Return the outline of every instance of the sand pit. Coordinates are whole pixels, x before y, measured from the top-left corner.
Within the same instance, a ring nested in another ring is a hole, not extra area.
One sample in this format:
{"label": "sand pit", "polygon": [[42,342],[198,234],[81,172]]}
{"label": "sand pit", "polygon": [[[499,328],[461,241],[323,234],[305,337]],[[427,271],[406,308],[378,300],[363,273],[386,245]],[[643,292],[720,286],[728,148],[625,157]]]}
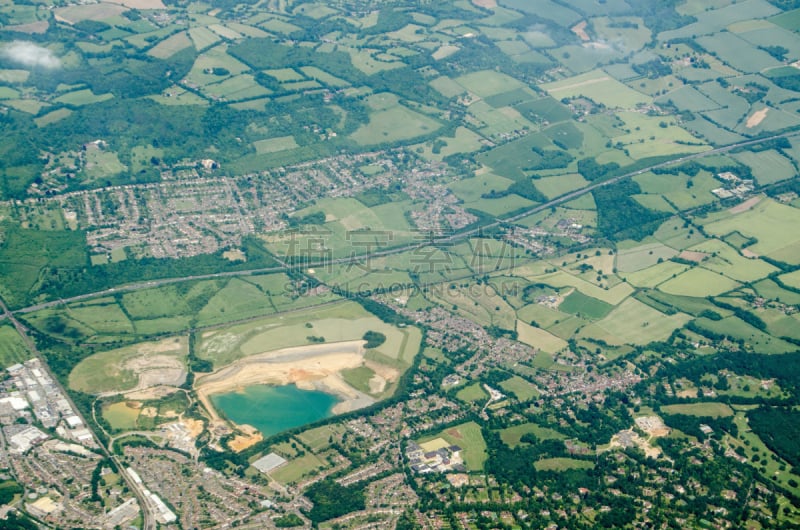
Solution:
{"label": "sand pit", "polygon": [[322,390],[336,395],[345,400],[334,407],[333,412],[338,414],[374,403],[373,399],[347,385],[339,375],[340,370],[359,367],[364,364],[363,340],[321,344],[289,348],[266,352],[239,360],[210,374],[198,378],[195,384],[198,398],[203,404],[215,422],[220,420],[210,400],[210,395],[230,392],[252,385],[270,383],[278,385],[296,384],[298,388]]}
{"label": "sand pit", "polygon": [[238,425],[243,434],[238,434],[230,441],[228,443],[229,448],[235,452],[240,452],[250,447],[263,440],[262,434],[255,428],[249,425],[244,424],[242,425]]}
{"label": "sand pit", "polygon": [[588,34],[585,30],[587,26],[587,21],[581,21],[581,22],[572,27],[571,31],[577,35],[581,40],[585,42],[590,41],[590,38]]}
{"label": "sand pit", "polygon": [[746,128],[752,128],[758,126],[766,117],[770,109],[769,108],[765,108],[755,112],[749,116],[746,122]]}

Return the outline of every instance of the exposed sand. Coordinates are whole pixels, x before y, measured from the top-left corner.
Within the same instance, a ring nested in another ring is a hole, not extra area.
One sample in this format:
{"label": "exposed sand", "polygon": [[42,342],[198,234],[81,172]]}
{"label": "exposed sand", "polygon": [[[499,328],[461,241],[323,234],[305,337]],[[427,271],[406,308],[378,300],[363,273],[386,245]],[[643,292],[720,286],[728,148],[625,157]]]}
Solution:
{"label": "exposed sand", "polygon": [[581,22],[572,27],[571,31],[577,35],[581,40],[585,42],[590,40],[590,36],[586,33],[585,29],[587,26],[587,21],[581,21]]}
{"label": "exposed sand", "polygon": [[198,398],[209,412],[215,422],[220,420],[210,400],[210,395],[230,392],[251,385],[269,383],[279,385],[296,384],[299,388],[322,390],[336,395],[343,399],[332,411],[337,414],[364,407],[374,403],[373,399],[347,385],[339,374],[340,370],[359,367],[364,363],[363,340],[323,344],[318,344],[282,349],[251,356],[237,361],[210,374],[198,378],[195,384]]}
{"label": "exposed sand", "polygon": [[489,8],[489,9],[497,7],[497,3],[496,0],[472,0],[472,3],[478,7]]}
{"label": "exposed sand", "polygon": [[749,199],[729,209],[729,213],[735,214],[742,213],[751,209],[759,202],[760,202],[762,198],[761,196],[757,196]]}
{"label": "exposed sand", "polygon": [[765,108],[755,112],[748,117],[746,124],[746,128],[752,128],[758,126],[766,117],[769,111],[769,108]]}
{"label": "exposed sand", "polygon": [[254,445],[264,439],[263,438],[262,434],[252,426],[244,424],[238,426],[243,433],[236,435],[232,440],[227,443],[230,449],[237,453]]}
{"label": "exposed sand", "polygon": [[708,254],[702,252],[696,251],[692,251],[684,250],[679,254],[679,258],[683,259],[697,263],[701,262],[708,257]]}
{"label": "exposed sand", "polygon": [[[138,357],[131,359],[124,364],[124,368],[132,371],[139,375],[139,381],[134,391],[165,385],[176,387],[181,385],[185,381],[187,373],[180,359],[166,355],[149,355],[142,357]],[[163,349],[174,346],[161,342],[154,351],[172,351]]]}
{"label": "exposed sand", "polygon": [[760,257],[760,255],[746,248],[741,250],[741,254],[745,257],[751,259],[756,259]]}

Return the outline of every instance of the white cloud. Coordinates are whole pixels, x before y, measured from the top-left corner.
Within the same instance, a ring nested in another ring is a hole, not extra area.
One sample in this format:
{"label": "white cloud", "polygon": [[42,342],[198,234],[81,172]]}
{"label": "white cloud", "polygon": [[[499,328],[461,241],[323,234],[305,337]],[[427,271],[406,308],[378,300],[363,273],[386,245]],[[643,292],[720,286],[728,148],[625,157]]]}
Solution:
{"label": "white cloud", "polygon": [[37,67],[41,67],[49,69],[59,68],[62,65],[60,59],[54,55],[52,51],[44,47],[38,45],[32,42],[16,40],[5,45],[0,49],[0,53],[4,57],[24,66],[32,68]]}

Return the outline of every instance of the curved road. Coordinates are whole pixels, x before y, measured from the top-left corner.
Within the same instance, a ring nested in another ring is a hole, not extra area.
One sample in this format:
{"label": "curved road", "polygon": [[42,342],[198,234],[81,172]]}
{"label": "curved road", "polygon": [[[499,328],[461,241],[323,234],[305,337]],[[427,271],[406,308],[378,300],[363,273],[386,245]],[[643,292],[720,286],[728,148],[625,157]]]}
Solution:
{"label": "curved road", "polygon": [[[570,201],[601,187],[610,185],[645,172],[689,161],[723,153],[746,146],[799,135],[800,129],[766,137],[749,140],[685,156],[659,163],[600,182],[590,184],[510,217],[496,220],[490,223],[440,239],[439,241],[451,242],[467,238],[486,230],[517,221],[525,217]],[[140,282],[118,287],[38,304],[7,313],[27,313],[100,296],[112,295],[117,293],[128,292],[188,281],[260,274],[285,271],[292,268],[284,264],[271,267],[197,275]],[[355,259],[381,257],[405,252],[426,246],[428,242],[410,244],[355,256],[305,264],[304,267],[312,268],[316,266],[347,263],[351,262]]]}

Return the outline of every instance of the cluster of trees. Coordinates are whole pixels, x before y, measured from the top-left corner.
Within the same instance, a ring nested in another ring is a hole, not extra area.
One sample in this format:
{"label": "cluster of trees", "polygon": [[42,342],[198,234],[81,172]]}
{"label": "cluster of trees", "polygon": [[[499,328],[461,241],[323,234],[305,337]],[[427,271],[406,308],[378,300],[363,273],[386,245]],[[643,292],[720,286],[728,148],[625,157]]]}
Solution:
{"label": "cluster of trees", "polygon": [[383,344],[386,340],[386,336],[382,333],[375,331],[370,330],[365,333],[362,338],[366,341],[365,348],[370,349],[376,348]]}
{"label": "cluster of trees", "polygon": [[312,522],[318,523],[344,515],[351,512],[365,509],[365,495],[363,489],[356,484],[348,487],[342,486],[331,479],[326,479],[315,483],[304,493],[315,506],[306,514]]}
{"label": "cluster of trees", "polygon": [[603,186],[591,191],[597,207],[598,222],[597,231],[602,236],[610,240],[615,241],[626,239],[634,239],[639,240],[655,232],[666,214],[648,209],[631,197],[642,192],[636,182],[630,179],[626,179],[609,186]]}

